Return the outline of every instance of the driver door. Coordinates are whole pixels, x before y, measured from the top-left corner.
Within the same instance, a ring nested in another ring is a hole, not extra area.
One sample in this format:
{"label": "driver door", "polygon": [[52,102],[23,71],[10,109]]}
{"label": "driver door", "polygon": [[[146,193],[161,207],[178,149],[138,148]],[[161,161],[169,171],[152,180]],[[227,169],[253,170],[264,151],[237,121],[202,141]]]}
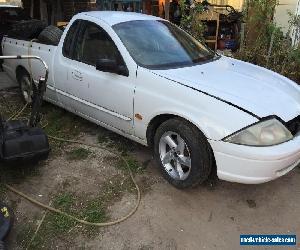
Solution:
{"label": "driver door", "polygon": [[98,123],[103,123],[119,130],[123,132],[131,134],[133,125],[133,106],[135,74],[130,74],[126,75],[116,73],[104,72],[96,69],[96,61],[99,59],[111,59],[116,60],[118,64],[127,68],[125,63],[116,45],[107,32],[97,24],[86,20],[81,20],[80,29],[72,50],[72,59],[65,59],[72,61],[65,64],[67,69],[67,80],[65,85],[68,97],[72,99],[69,103],[73,106],[73,110],[81,115]]}

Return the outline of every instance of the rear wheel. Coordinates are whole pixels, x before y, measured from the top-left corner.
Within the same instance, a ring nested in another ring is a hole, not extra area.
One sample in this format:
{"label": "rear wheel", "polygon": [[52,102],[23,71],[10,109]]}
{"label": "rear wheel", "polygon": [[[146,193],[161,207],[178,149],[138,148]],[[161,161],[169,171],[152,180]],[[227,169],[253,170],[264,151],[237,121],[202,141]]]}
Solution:
{"label": "rear wheel", "polygon": [[175,118],[166,121],[157,129],[154,140],[154,145],[155,157],[163,175],[166,180],[177,188],[186,188],[195,186],[205,181],[208,177],[212,168],[212,151],[204,135],[196,127],[185,120],[179,118]]}
{"label": "rear wheel", "polygon": [[22,97],[24,102],[27,103],[32,103],[32,99],[33,93],[32,84],[30,76],[27,73],[23,72],[19,78],[19,83]]}

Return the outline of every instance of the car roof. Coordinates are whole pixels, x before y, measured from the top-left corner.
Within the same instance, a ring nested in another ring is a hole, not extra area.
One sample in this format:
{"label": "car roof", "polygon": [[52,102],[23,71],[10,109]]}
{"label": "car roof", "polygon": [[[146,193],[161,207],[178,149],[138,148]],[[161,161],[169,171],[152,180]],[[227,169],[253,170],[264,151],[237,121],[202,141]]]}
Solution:
{"label": "car roof", "polygon": [[20,6],[5,4],[0,4],[0,8],[22,8]]}
{"label": "car roof", "polygon": [[89,12],[85,12],[81,13],[81,14],[93,17],[101,20],[112,26],[119,23],[131,21],[140,20],[162,20],[161,18],[149,15],[133,12],[113,11],[91,11]]}

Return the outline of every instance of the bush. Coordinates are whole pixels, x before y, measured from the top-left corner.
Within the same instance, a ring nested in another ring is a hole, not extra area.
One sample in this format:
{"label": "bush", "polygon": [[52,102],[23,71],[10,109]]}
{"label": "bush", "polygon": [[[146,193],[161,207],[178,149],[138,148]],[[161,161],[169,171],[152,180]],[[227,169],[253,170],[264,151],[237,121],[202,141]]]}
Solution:
{"label": "bush", "polygon": [[204,41],[204,33],[206,26],[199,19],[199,15],[204,12],[204,7],[201,2],[198,2],[194,0],[191,1],[191,5],[189,2],[188,4],[186,0],[180,0],[180,8],[182,13],[181,18],[180,27],[187,32],[197,39],[200,40]]}
{"label": "bush", "polygon": [[[278,4],[277,1],[273,1],[273,6],[269,0],[249,0],[248,5],[255,11],[252,11],[247,20],[246,27],[246,38],[239,51],[235,56],[236,58],[262,66],[286,76],[300,84],[300,48],[293,45],[290,35],[293,31],[299,38],[300,16],[290,14],[289,28],[287,34],[283,33],[280,27],[276,26],[272,20],[272,16],[276,5]],[[254,38],[248,35],[251,31],[249,27],[256,27],[254,34]]]}

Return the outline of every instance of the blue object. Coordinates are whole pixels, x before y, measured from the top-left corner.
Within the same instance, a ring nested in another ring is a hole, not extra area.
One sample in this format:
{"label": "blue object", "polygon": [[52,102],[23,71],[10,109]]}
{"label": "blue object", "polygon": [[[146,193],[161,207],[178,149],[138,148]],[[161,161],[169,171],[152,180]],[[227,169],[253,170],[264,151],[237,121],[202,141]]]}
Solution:
{"label": "blue object", "polygon": [[225,40],[225,48],[228,49],[234,50],[237,46],[237,44],[236,40],[231,39],[229,40]]}
{"label": "blue object", "polygon": [[12,212],[4,203],[3,205],[0,201],[0,241],[4,240],[4,239],[7,235],[11,227],[12,221]]}
{"label": "blue object", "polygon": [[297,241],[296,239],[296,235],[240,235],[240,245],[260,245],[269,246],[273,245],[290,246],[295,246]]}

